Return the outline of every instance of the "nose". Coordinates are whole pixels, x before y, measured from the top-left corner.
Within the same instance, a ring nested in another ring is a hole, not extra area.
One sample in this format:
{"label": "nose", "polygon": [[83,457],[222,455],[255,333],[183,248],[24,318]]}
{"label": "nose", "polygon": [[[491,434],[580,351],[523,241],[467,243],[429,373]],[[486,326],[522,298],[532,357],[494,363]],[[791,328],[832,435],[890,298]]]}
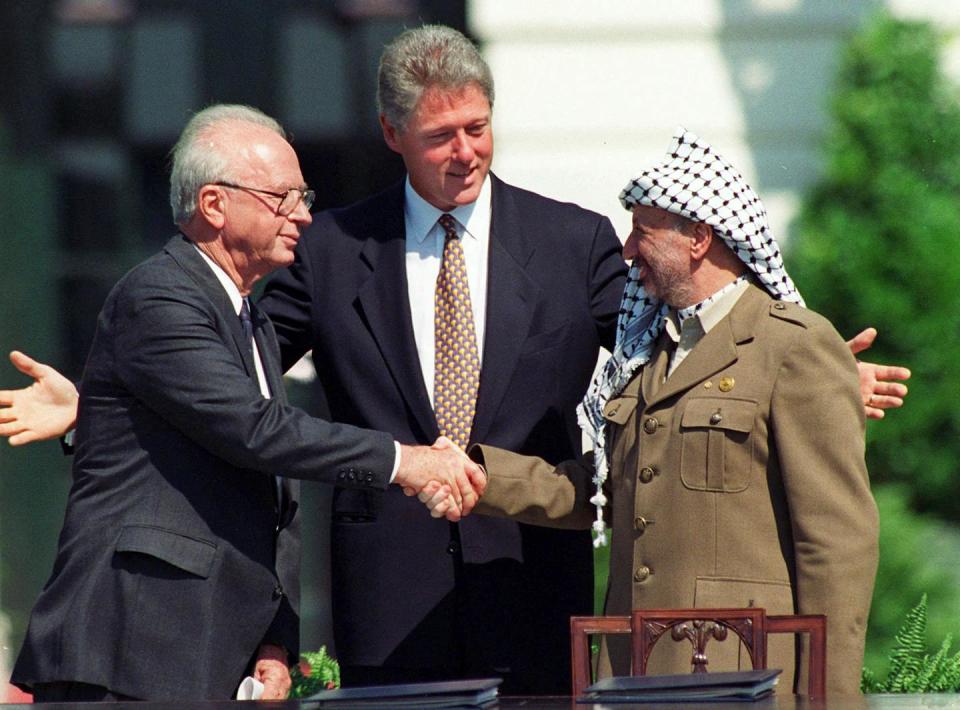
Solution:
{"label": "nose", "polygon": [[473,160],[475,153],[469,136],[464,130],[459,130],[456,135],[453,146],[454,154],[455,159],[463,163],[469,163]]}
{"label": "nose", "polygon": [[623,247],[622,254],[625,261],[631,261],[638,256],[638,248],[639,237],[638,233],[634,230],[629,235]]}
{"label": "nose", "polygon": [[309,210],[303,201],[301,200],[293,211],[288,215],[288,219],[304,227],[309,226],[312,222],[312,216]]}

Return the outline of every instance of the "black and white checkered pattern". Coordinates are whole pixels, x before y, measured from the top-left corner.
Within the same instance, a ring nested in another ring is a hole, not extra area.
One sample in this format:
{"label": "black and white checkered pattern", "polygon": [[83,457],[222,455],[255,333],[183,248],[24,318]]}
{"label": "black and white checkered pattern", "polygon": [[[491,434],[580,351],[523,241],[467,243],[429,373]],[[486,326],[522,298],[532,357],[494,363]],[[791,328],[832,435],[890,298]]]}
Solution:
{"label": "black and white checkered pattern", "polygon": [[[694,221],[708,224],[752,271],[773,297],[803,305],[803,300],[785,270],[780,250],[770,231],[765,211],[759,198],[737,170],[695,134],[679,127],[663,162],[646,170],[628,184],[620,194],[620,201],[628,211],[641,204],[659,208]],[[597,492],[591,500],[597,508],[597,518],[594,523],[595,546],[606,544],[606,536],[602,510],[607,501],[602,491],[608,468],[603,408],[608,401],[622,392],[639,368],[646,362],[663,327],[667,306],[646,294],[639,279],[637,267],[630,268],[619,315],[615,350],[597,376],[578,410],[580,425],[593,442]]]}

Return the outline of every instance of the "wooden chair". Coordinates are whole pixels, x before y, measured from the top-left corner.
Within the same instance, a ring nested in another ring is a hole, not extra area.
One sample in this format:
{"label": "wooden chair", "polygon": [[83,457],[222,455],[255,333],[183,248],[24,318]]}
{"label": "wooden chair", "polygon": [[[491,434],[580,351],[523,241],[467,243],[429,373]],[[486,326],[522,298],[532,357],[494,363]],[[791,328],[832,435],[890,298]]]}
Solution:
{"label": "wooden chair", "polygon": [[635,610],[631,616],[591,617],[571,617],[572,692],[575,698],[591,683],[592,669],[590,646],[590,634],[630,634],[632,638],[632,656],[631,671],[633,675],[644,675],[653,646],[668,632],[674,641],[688,640],[692,648],[691,664],[693,672],[707,672],[707,645],[710,640],[724,641],[732,630],[748,651],[754,669],[767,668],[767,635],[775,633],[809,633],[808,684],[807,695],[813,699],[823,699],[826,693],[826,617],[822,615],[766,615],[765,610],[758,608],[739,609],[669,609]]}

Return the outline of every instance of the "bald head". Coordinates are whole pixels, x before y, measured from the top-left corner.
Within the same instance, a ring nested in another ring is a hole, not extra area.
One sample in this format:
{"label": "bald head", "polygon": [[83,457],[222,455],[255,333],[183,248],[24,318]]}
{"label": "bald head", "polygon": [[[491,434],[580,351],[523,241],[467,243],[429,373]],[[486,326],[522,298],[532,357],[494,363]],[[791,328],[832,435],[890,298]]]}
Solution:
{"label": "bald head", "polygon": [[198,191],[202,185],[235,178],[236,160],[243,157],[235,149],[244,147],[235,141],[228,141],[224,138],[231,133],[235,138],[245,126],[259,136],[269,132],[286,142],[284,132],[278,122],[255,108],[241,105],[219,104],[207,108],[194,115],[186,125],[171,153],[172,163],[170,183],[170,201],[175,223],[182,226],[189,222],[195,211]]}

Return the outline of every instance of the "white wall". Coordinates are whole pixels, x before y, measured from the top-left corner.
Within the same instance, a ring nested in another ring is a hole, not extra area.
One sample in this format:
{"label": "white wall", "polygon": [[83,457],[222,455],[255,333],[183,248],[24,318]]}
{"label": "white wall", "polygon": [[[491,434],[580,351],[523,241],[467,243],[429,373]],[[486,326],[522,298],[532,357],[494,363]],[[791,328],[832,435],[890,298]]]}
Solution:
{"label": "white wall", "polygon": [[[469,4],[469,25],[482,44],[496,80],[495,126],[497,143],[494,169],[501,178],[544,194],[575,202],[610,216],[622,238],[628,231],[629,215],[618,206],[617,194],[632,176],[662,157],[678,124],[698,133],[739,168],[764,199],[776,235],[783,241],[803,189],[816,177],[819,164],[818,146],[826,124],[824,108],[834,73],[838,44],[881,4],[876,0],[520,0],[472,0]],[[936,21],[943,30],[960,29],[960,2],[941,0],[898,0],[889,3],[898,13]],[[960,75],[960,50],[946,56],[948,68]]]}

